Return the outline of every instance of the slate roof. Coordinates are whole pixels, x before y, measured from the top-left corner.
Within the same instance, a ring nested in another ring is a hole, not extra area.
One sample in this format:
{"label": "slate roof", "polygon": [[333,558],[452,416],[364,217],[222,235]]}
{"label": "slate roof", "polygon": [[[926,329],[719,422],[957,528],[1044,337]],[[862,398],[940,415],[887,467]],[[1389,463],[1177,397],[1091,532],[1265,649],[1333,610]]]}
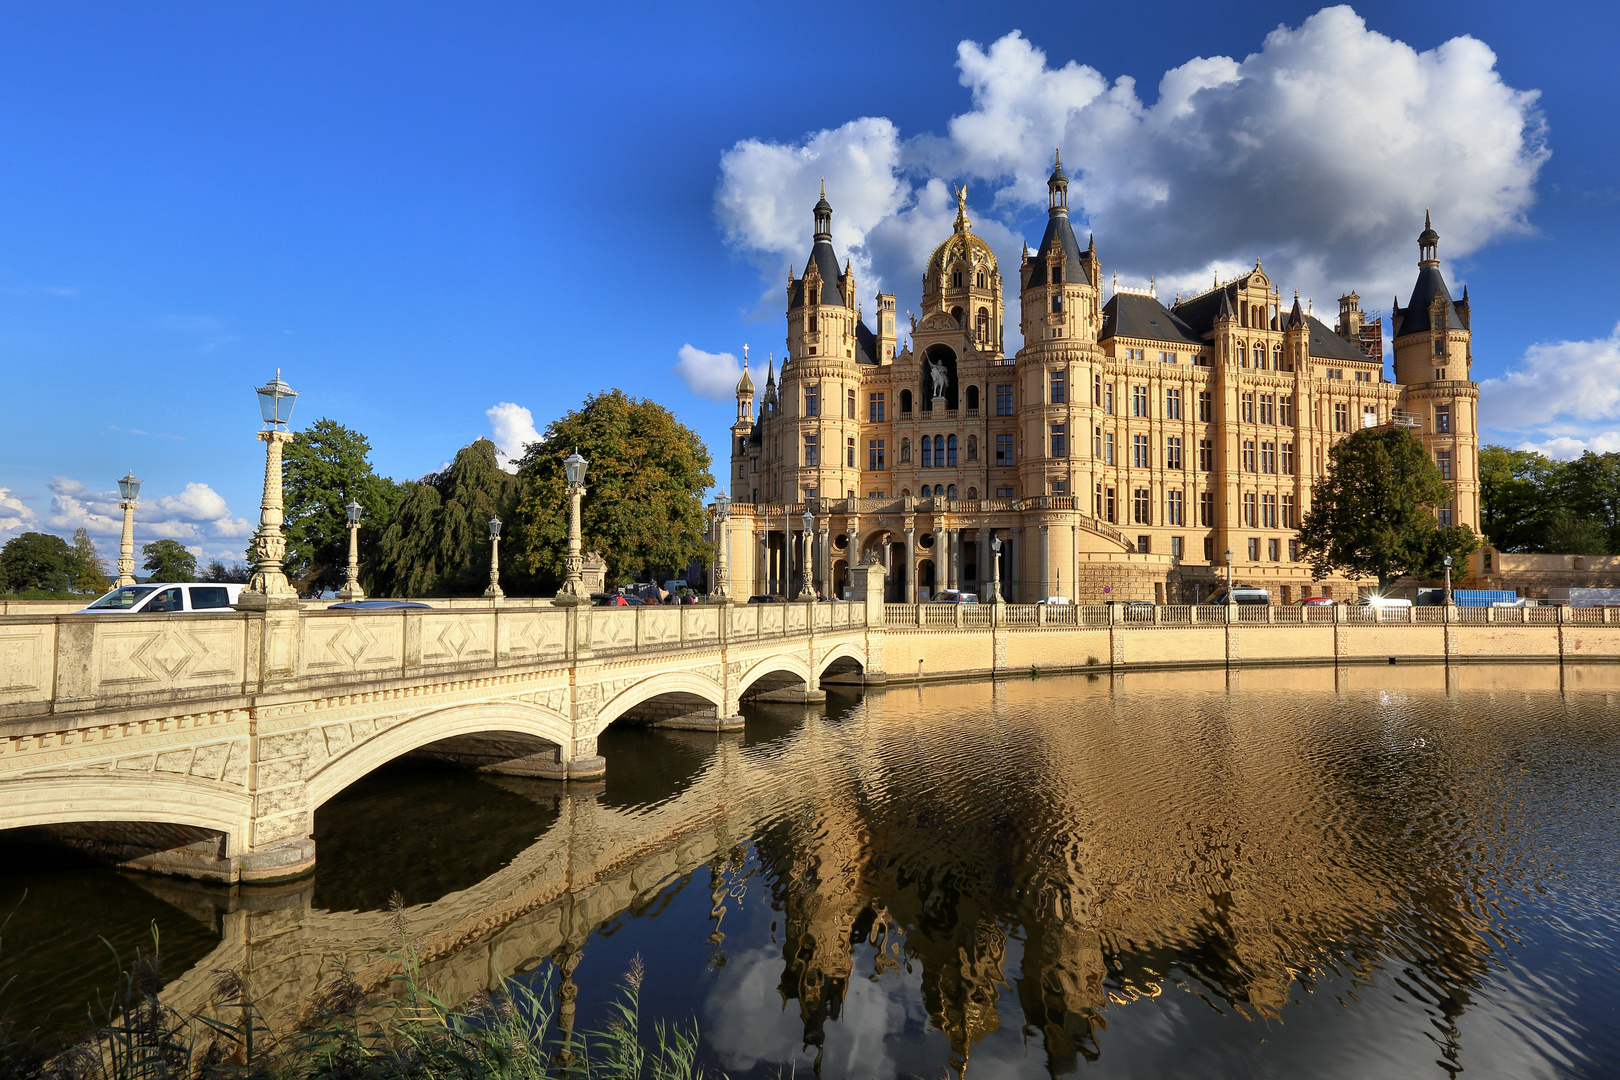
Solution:
{"label": "slate roof", "polygon": [[[840,288],[842,273],[835,251],[830,241],[818,240],[813,246],[806,268],[807,274],[811,264],[817,266],[822,282],[821,304],[826,305],[843,305],[844,301]],[[790,310],[804,306],[804,283],[802,274],[795,285],[790,301]]]}
{"label": "slate roof", "polygon": [[1404,308],[1397,309],[1395,315],[1401,319],[1397,334],[1402,335],[1431,331],[1430,306],[1436,295],[1445,297],[1445,312],[1448,326],[1461,327],[1463,322],[1456,309],[1442,274],[1437,266],[1421,267],[1409,304]]}
{"label": "slate roof", "polygon": [[1365,355],[1358,346],[1346,340],[1313,316],[1307,316],[1306,320],[1309,328],[1310,338],[1308,351],[1310,356],[1315,358],[1355,362],[1369,362],[1370,358]]}
{"label": "slate roof", "polygon": [[1148,339],[1197,346],[1204,345],[1203,340],[1183,321],[1153,297],[1133,294],[1116,293],[1103,308],[1103,321],[1098,340],[1106,340],[1116,336]]}
{"label": "slate roof", "polygon": [[1079,245],[1068,216],[1064,213],[1052,213],[1037,252],[1032,261],[1030,276],[1026,287],[1043,286],[1047,284],[1047,259],[1054,244],[1058,244],[1065,255],[1064,282],[1090,283],[1081,258],[1084,251]]}
{"label": "slate roof", "polygon": [[1214,324],[1224,305],[1227,310],[1231,311],[1232,299],[1236,294],[1237,282],[1220,289],[1216,289],[1174,306],[1173,313],[1195,336],[1206,340],[1213,335]]}
{"label": "slate roof", "polygon": [[879,362],[876,358],[878,348],[875,333],[865,325],[864,320],[859,320],[856,326],[855,360],[857,364],[876,366]]}

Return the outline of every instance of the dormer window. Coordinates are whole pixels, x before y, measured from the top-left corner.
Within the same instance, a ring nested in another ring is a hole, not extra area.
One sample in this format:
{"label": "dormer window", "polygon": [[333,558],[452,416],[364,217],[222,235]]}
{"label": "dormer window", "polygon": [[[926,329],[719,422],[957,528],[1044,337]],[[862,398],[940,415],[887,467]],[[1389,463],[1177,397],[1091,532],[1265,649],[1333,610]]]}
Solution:
{"label": "dormer window", "polygon": [[818,306],[820,303],[820,291],[818,286],[811,286],[807,293],[807,302],[809,306]]}
{"label": "dormer window", "polygon": [[1052,282],[1055,284],[1061,284],[1063,281],[1063,266],[1060,264],[1054,264],[1052,268]]}

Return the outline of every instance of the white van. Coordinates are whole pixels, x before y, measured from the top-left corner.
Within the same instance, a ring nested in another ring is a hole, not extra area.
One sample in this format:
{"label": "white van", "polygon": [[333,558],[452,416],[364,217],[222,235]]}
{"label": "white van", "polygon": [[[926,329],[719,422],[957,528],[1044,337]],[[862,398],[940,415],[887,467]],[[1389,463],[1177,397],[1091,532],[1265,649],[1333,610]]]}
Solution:
{"label": "white van", "polygon": [[1269,590],[1265,588],[1237,585],[1228,591],[1224,589],[1207,602],[1211,604],[1222,605],[1226,604],[1269,606],[1270,602]]}
{"label": "white van", "polygon": [[148,583],[115,588],[76,614],[141,614],[231,610],[244,586],[238,583]]}
{"label": "white van", "polygon": [[1376,620],[1406,622],[1411,620],[1410,610],[1413,606],[1412,600],[1403,598],[1385,597],[1365,594],[1357,598],[1356,606],[1376,609]]}

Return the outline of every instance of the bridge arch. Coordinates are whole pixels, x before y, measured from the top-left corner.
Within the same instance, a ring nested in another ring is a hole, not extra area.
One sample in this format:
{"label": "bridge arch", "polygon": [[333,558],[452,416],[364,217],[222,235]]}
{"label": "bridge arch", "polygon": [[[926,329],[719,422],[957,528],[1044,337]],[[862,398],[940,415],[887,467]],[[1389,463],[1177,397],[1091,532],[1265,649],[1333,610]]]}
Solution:
{"label": "bridge arch", "polygon": [[[787,688],[800,683],[807,689],[813,688],[816,676],[803,656],[796,652],[777,654],[763,657],[739,677],[737,687],[738,696]],[[757,685],[763,680],[764,686]]]}
{"label": "bridge arch", "polygon": [[[254,800],[238,786],[202,781],[194,777],[128,776],[99,772],[74,778],[70,788],[63,784],[69,778],[59,774],[15,779],[7,782],[5,798],[0,800],[0,830],[37,826],[103,823],[143,823],[186,826],[218,832],[226,837],[226,855],[237,855],[246,849]],[[72,798],[63,798],[64,789],[72,791]]]}
{"label": "bridge arch", "polygon": [[434,743],[459,736],[510,733],[540,740],[567,752],[573,744],[572,724],[560,714],[528,702],[509,700],[460,705],[418,714],[381,731],[328,760],[306,780],[306,801],[311,812],[358,780],[391,761]]}
{"label": "bridge arch", "polygon": [[690,671],[669,671],[653,675],[624,689],[604,704],[599,711],[594,725],[596,734],[637,706],[667,695],[680,695],[684,698],[696,697],[717,707],[723,707],[725,700],[724,688],[708,676]]}
{"label": "bridge arch", "polygon": [[867,665],[866,649],[852,642],[842,642],[820,659],[815,672],[817,680],[835,669],[838,673],[859,668],[863,673]]}

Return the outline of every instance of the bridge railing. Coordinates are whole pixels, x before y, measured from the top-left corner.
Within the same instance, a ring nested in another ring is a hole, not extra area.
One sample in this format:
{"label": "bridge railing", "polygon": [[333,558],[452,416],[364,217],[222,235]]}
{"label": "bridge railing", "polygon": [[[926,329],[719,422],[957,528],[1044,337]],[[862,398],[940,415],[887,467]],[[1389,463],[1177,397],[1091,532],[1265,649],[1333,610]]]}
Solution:
{"label": "bridge railing", "polygon": [[982,626],[998,626],[1017,629],[1048,627],[1095,628],[1113,626],[1140,629],[1227,625],[1319,626],[1340,623],[1353,626],[1432,626],[1444,624],[1571,625],[1595,626],[1620,624],[1620,608],[1545,606],[1487,608],[1426,606],[1402,607],[1363,607],[1348,605],[1289,606],[1241,605],[1231,609],[1218,605],[1155,605],[1132,603],[1110,605],[1024,604],[977,605],[888,603],[884,609],[885,624],[891,628],[918,627],[939,629]]}

